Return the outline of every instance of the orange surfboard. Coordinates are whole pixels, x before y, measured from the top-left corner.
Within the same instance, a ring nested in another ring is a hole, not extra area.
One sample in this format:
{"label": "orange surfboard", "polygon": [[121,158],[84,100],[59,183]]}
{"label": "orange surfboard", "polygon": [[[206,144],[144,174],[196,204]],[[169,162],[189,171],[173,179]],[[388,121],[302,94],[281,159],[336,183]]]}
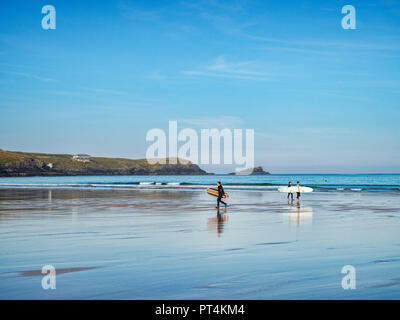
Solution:
{"label": "orange surfboard", "polygon": [[[208,194],[213,196],[218,197],[218,189],[214,188],[207,188],[206,191]],[[226,192],[225,195],[224,194],[223,198],[229,198],[229,196]]]}

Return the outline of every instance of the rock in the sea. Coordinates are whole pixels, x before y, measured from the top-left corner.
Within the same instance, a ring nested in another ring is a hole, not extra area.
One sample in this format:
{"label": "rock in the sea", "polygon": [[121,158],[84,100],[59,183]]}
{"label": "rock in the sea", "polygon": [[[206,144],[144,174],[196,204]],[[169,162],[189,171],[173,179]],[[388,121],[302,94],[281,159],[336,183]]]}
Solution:
{"label": "rock in the sea", "polygon": [[230,175],[265,175],[270,174],[269,172],[262,170],[264,169],[260,166],[257,167],[248,169],[247,169],[234,173],[230,173]]}

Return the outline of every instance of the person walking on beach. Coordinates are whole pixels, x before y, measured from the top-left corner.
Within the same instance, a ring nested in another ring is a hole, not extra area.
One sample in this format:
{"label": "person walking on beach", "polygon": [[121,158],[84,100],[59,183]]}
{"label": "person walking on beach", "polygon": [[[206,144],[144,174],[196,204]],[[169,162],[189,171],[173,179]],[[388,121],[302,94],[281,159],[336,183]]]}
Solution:
{"label": "person walking on beach", "polygon": [[297,197],[296,197],[298,205],[300,202],[300,194],[301,196],[300,191],[300,183],[301,182],[297,181],[297,187],[296,185],[297,189]]}
{"label": "person walking on beach", "polygon": [[226,208],[227,206],[227,205],[223,200],[222,202],[222,198],[223,198],[225,194],[224,190],[220,181],[217,182],[218,189],[217,206],[216,208],[219,209],[220,205],[220,203],[224,204],[225,206]]}
{"label": "person walking on beach", "polygon": [[[292,203],[294,199],[292,191],[289,189],[289,191],[287,197],[289,203],[289,197],[291,197],[291,201]],[[291,180],[290,182],[289,180],[288,187],[289,188],[293,187],[292,186]]]}

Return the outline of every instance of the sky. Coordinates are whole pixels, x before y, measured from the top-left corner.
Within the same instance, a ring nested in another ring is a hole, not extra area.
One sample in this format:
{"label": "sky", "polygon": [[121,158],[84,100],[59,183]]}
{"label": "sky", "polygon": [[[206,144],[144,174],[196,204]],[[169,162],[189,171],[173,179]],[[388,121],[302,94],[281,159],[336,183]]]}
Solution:
{"label": "sky", "polygon": [[[379,1],[223,1],[217,0],[183,1],[23,1],[1,1],[0,22],[0,148],[7,150],[56,153],[85,153],[95,156],[144,158],[150,143],[146,141],[146,133],[153,128],[168,129],[168,121],[177,120],[179,129],[226,128],[255,129],[255,163],[274,173],[400,173],[400,1],[383,0]],[[48,3],[56,8],[56,29],[43,30],[41,8]],[[356,29],[342,29],[342,7],[349,4],[356,8]],[[232,165],[201,166],[215,173],[231,172]]]}

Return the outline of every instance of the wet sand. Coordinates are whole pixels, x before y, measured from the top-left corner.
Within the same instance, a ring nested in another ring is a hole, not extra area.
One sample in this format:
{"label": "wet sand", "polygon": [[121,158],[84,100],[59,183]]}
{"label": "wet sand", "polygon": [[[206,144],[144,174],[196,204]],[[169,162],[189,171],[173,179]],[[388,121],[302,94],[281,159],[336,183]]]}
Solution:
{"label": "wet sand", "polygon": [[[300,206],[287,203],[286,195],[272,191],[254,191],[230,190],[229,208],[216,213],[215,199],[200,190],[129,190],[57,189],[0,189],[0,299],[400,299],[400,198],[398,192],[318,192],[303,194]],[[342,277],[341,270],[344,265],[353,265],[356,269],[356,290],[344,290],[341,285]],[[42,266],[52,264],[57,272],[55,290],[42,290]]]}

